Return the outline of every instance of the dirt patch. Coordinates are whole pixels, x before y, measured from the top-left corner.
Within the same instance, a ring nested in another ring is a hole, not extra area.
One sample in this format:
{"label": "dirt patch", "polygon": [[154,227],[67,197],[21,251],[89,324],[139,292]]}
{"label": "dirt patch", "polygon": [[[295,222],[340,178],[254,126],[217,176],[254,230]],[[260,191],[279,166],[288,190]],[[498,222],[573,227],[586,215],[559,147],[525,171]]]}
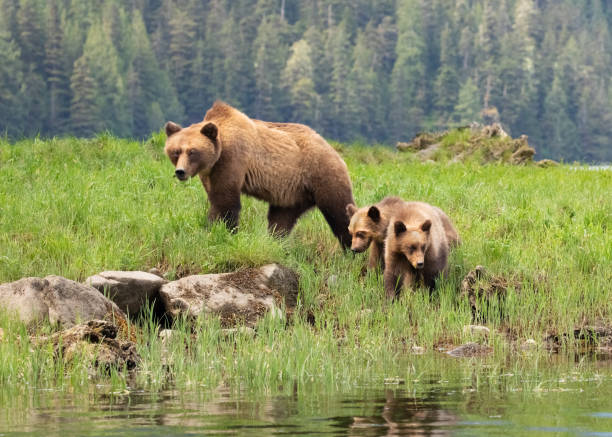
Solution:
{"label": "dirt patch", "polygon": [[268,309],[262,302],[253,301],[246,307],[239,307],[230,303],[226,304],[219,308],[215,313],[219,315],[222,328],[234,327],[240,325],[254,326],[259,319],[264,316]]}
{"label": "dirt patch", "polygon": [[[461,284],[461,290],[460,297],[463,299],[468,299],[472,312],[472,318],[474,322],[482,323],[486,322],[486,314],[488,314],[495,300],[501,304],[504,301],[508,291],[511,288],[517,291],[521,291],[521,282],[517,279],[510,279],[500,276],[493,275],[486,271],[485,267],[478,265],[466,275]],[[503,304],[498,306],[502,308]]]}
{"label": "dirt patch", "polygon": [[[223,275],[219,280],[220,284],[227,285],[238,289],[245,293],[249,293],[256,297],[263,298],[272,296],[279,307],[284,304],[288,310],[292,310],[296,306],[299,286],[299,279],[296,273],[289,269],[279,266],[269,278],[264,276],[261,269],[247,268]],[[267,287],[261,287],[263,283]]]}
{"label": "dirt patch", "polygon": [[31,340],[34,345],[41,346],[50,343],[54,350],[55,359],[60,359],[67,363],[84,360],[94,367],[110,372],[111,368],[132,370],[137,367],[141,360],[136,348],[136,344],[131,341],[124,341],[117,339],[119,327],[105,320],[93,320],[56,333],[50,336],[34,337]]}
{"label": "dirt patch", "polygon": [[612,354],[612,326],[601,326],[585,326],[575,329],[571,332],[559,334],[554,332],[545,337],[544,342],[546,349],[556,352],[569,342],[578,342],[578,344],[586,348],[597,348],[598,351]]}

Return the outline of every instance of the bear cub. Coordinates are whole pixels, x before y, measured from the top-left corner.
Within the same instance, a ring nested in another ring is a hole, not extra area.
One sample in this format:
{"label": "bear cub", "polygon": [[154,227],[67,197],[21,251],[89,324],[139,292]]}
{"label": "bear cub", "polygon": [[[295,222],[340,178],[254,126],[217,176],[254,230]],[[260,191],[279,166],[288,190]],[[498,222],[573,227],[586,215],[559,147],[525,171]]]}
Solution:
{"label": "bear cub", "polygon": [[395,209],[405,203],[400,197],[386,197],[382,201],[370,206],[358,208],[353,204],[347,205],[347,214],[350,220],[348,229],[352,239],[351,250],[356,253],[361,253],[370,248],[368,264],[368,269],[374,270],[379,264],[384,271],[384,243],[386,236],[390,217]]}
{"label": "bear cub", "polygon": [[413,287],[418,281],[422,281],[430,290],[434,288],[437,275],[446,275],[448,258],[450,248],[459,244],[458,234],[447,215],[440,209],[423,202],[407,202],[395,209],[387,230],[387,237],[385,241],[385,257],[384,286],[387,298],[394,298],[400,291],[402,287],[409,288]]}

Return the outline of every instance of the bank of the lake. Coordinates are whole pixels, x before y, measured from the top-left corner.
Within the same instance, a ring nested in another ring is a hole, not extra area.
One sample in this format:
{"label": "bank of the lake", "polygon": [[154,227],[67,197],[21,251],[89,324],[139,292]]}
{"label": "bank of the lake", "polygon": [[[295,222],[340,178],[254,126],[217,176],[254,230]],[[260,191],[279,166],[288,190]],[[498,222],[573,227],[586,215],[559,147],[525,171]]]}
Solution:
{"label": "bank of the lake", "polygon": [[[89,364],[76,359],[68,363],[58,360],[52,348],[34,347],[30,336],[51,333],[51,326],[26,327],[5,314],[0,317],[0,398],[3,403],[40,389],[94,392],[96,383],[115,393],[135,386],[154,393],[170,386],[209,389],[224,384],[265,393],[296,386],[300,391],[310,386],[345,388],[397,375],[398,361],[422,349],[431,354],[473,340],[492,348],[491,365],[515,357],[535,361],[548,354],[545,338],[555,333],[562,353],[597,347],[597,340],[587,344],[572,334],[580,327],[612,326],[612,195],[612,172],[578,172],[565,165],[547,168],[474,163],[419,163],[412,157],[387,148],[338,145],[353,179],[355,199],[361,205],[375,202],[388,195],[426,201],[442,208],[454,220],[463,244],[452,252],[449,275],[431,296],[424,290],[403,294],[393,305],[385,300],[380,273],[361,274],[367,255],[343,254],[320,213],[314,210],[302,218],[289,238],[278,240],[266,234],[266,204],[244,197],[239,233],[231,234],[221,224],[208,224],[206,196],[198,179],[182,185],[172,177],[172,167],[163,153],[162,135],[141,143],[101,136],[94,139],[30,140],[0,146],[0,283],[25,277],[55,274],[79,281],[104,270],[147,270],[154,266],[171,279],[195,273],[223,272],[277,261],[297,271],[300,277],[299,303],[290,321],[268,317],[258,325],[255,336],[224,336],[216,319],[200,319],[194,326],[179,320],[174,327],[180,333],[164,346],[158,338],[159,325],[151,314],[134,321],[132,327],[142,361],[139,371],[131,375],[118,371],[92,373]],[[474,323],[471,303],[459,292],[463,278],[478,265],[485,266],[489,273],[506,285],[503,294],[479,305],[479,321],[491,330],[486,337],[464,328]],[[534,339],[534,350],[525,351],[520,347],[527,339]]]}

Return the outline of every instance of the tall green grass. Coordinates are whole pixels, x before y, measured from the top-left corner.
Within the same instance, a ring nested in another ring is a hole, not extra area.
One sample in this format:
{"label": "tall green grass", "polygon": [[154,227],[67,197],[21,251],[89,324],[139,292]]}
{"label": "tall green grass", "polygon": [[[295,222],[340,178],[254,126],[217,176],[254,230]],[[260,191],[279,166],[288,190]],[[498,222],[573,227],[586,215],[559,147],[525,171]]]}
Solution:
{"label": "tall green grass", "polygon": [[[77,281],[103,270],[146,270],[155,266],[175,277],[196,273],[220,272],[277,261],[297,270],[300,276],[300,300],[291,324],[268,317],[261,322],[255,338],[238,335],[226,339],[216,319],[200,319],[195,326],[176,321],[177,334],[163,347],[157,337],[158,327],[150,313],[136,324],[143,363],[135,381],[120,373],[93,376],[114,390],[135,383],[159,390],[171,382],[182,386],[215,387],[222,383],[265,391],[277,386],[340,386],[407,373],[399,364],[415,345],[431,350],[472,340],[462,327],[473,322],[470,307],[457,293],[464,275],[479,263],[493,274],[519,282],[520,287],[509,290],[506,299],[490,306],[486,324],[491,328],[490,342],[500,357],[511,349],[507,340],[542,339],[548,332],[565,332],[586,324],[610,324],[612,319],[612,172],[562,166],[548,169],[475,164],[422,164],[386,148],[336,145],[348,164],[358,205],[373,203],[388,195],[429,202],[442,208],[454,220],[463,244],[452,252],[449,275],[431,296],[425,291],[405,292],[393,305],[385,300],[380,272],[360,273],[368,255],[343,254],[319,211],[314,210],[302,218],[288,239],[275,239],[266,233],[266,204],[244,196],[239,233],[231,234],[220,223],[207,223],[207,197],[197,178],[182,184],[172,177],[173,168],[163,153],[163,135],[156,135],[144,144],[103,136],[88,140],[74,139],[30,140],[14,143],[0,142],[0,283],[25,277],[58,274]],[[0,341],[0,381],[3,387],[23,387],[24,382],[43,387],[88,387],[86,364],[66,372],[48,351],[29,347],[26,328],[5,315],[0,320],[5,338]]]}

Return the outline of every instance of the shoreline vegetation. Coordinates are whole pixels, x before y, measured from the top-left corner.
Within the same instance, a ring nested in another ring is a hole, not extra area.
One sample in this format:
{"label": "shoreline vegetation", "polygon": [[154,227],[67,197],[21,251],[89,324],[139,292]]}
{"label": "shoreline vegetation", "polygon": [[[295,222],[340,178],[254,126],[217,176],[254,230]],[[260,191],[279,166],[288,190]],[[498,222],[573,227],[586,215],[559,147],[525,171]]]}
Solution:
{"label": "shoreline vegetation", "polygon": [[[404,383],[417,378],[431,355],[473,341],[493,353],[474,362],[491,363],[516,360],[516,368],[533,365],[554,349],[566,353],[611,353],[599,334],[612,331],[612,232],[612,171],[577,172],[573,166],[563,164],[546,167],[481,162],[479,153],[457,160],[444,150],[445,140],[435,162],[380,146],[333,144],[348,164],[358,205],[373,204],[389,194],[430,203],[449,213],[463,242],[451,252],[448,278],[439,281],[435,292],[404,290],[397,302],[386,302],[380,272],[361,273],[368,256],[343,253],[320,213],[314,209],[301,220],[288,238],[278,239],[267,234],[265,203],[244,197],[239,231],[232,235],[221,223],[208,223],[206,195],[197,179],[180,185],[163,153],[164,134],[159,133],[142,143],[103,135],[87,140],[71,138],[0,143],[0,284],[31,276],[60,275],[79,282],[104,270],[148,270],[156,267],[169,281],[194,274],[229,272],[276,262],[295,270],[299,276],[299,298],[290,320],[266,315],[257,325],[253,336],[245,331],[224,332],[218,318],[178,319],[161,326],[151,305],[128,323],[127,334],[142,359],[135,373],[116,368],[94,370],[83,352],[65,360],[52,344],[33,340],[57,332],[57,328],[44,323],[30,327],[0,312],[0,405],[9,401],[14,394],[41,388],[72,391],[96,391],[95,383],[117,393],[135,386],[154,391],[170,387],[215,388],[221,384],[260,391],[313,385],[342,386],[396,377]],[[158,337],[162,328],[175,329],[168,339]],[[412,368],[410,357],[426,352]],[[469,325],[484,325],[490,332],[471,329]],[[451,136],[460,137],[466,133],[451,132]]]}

